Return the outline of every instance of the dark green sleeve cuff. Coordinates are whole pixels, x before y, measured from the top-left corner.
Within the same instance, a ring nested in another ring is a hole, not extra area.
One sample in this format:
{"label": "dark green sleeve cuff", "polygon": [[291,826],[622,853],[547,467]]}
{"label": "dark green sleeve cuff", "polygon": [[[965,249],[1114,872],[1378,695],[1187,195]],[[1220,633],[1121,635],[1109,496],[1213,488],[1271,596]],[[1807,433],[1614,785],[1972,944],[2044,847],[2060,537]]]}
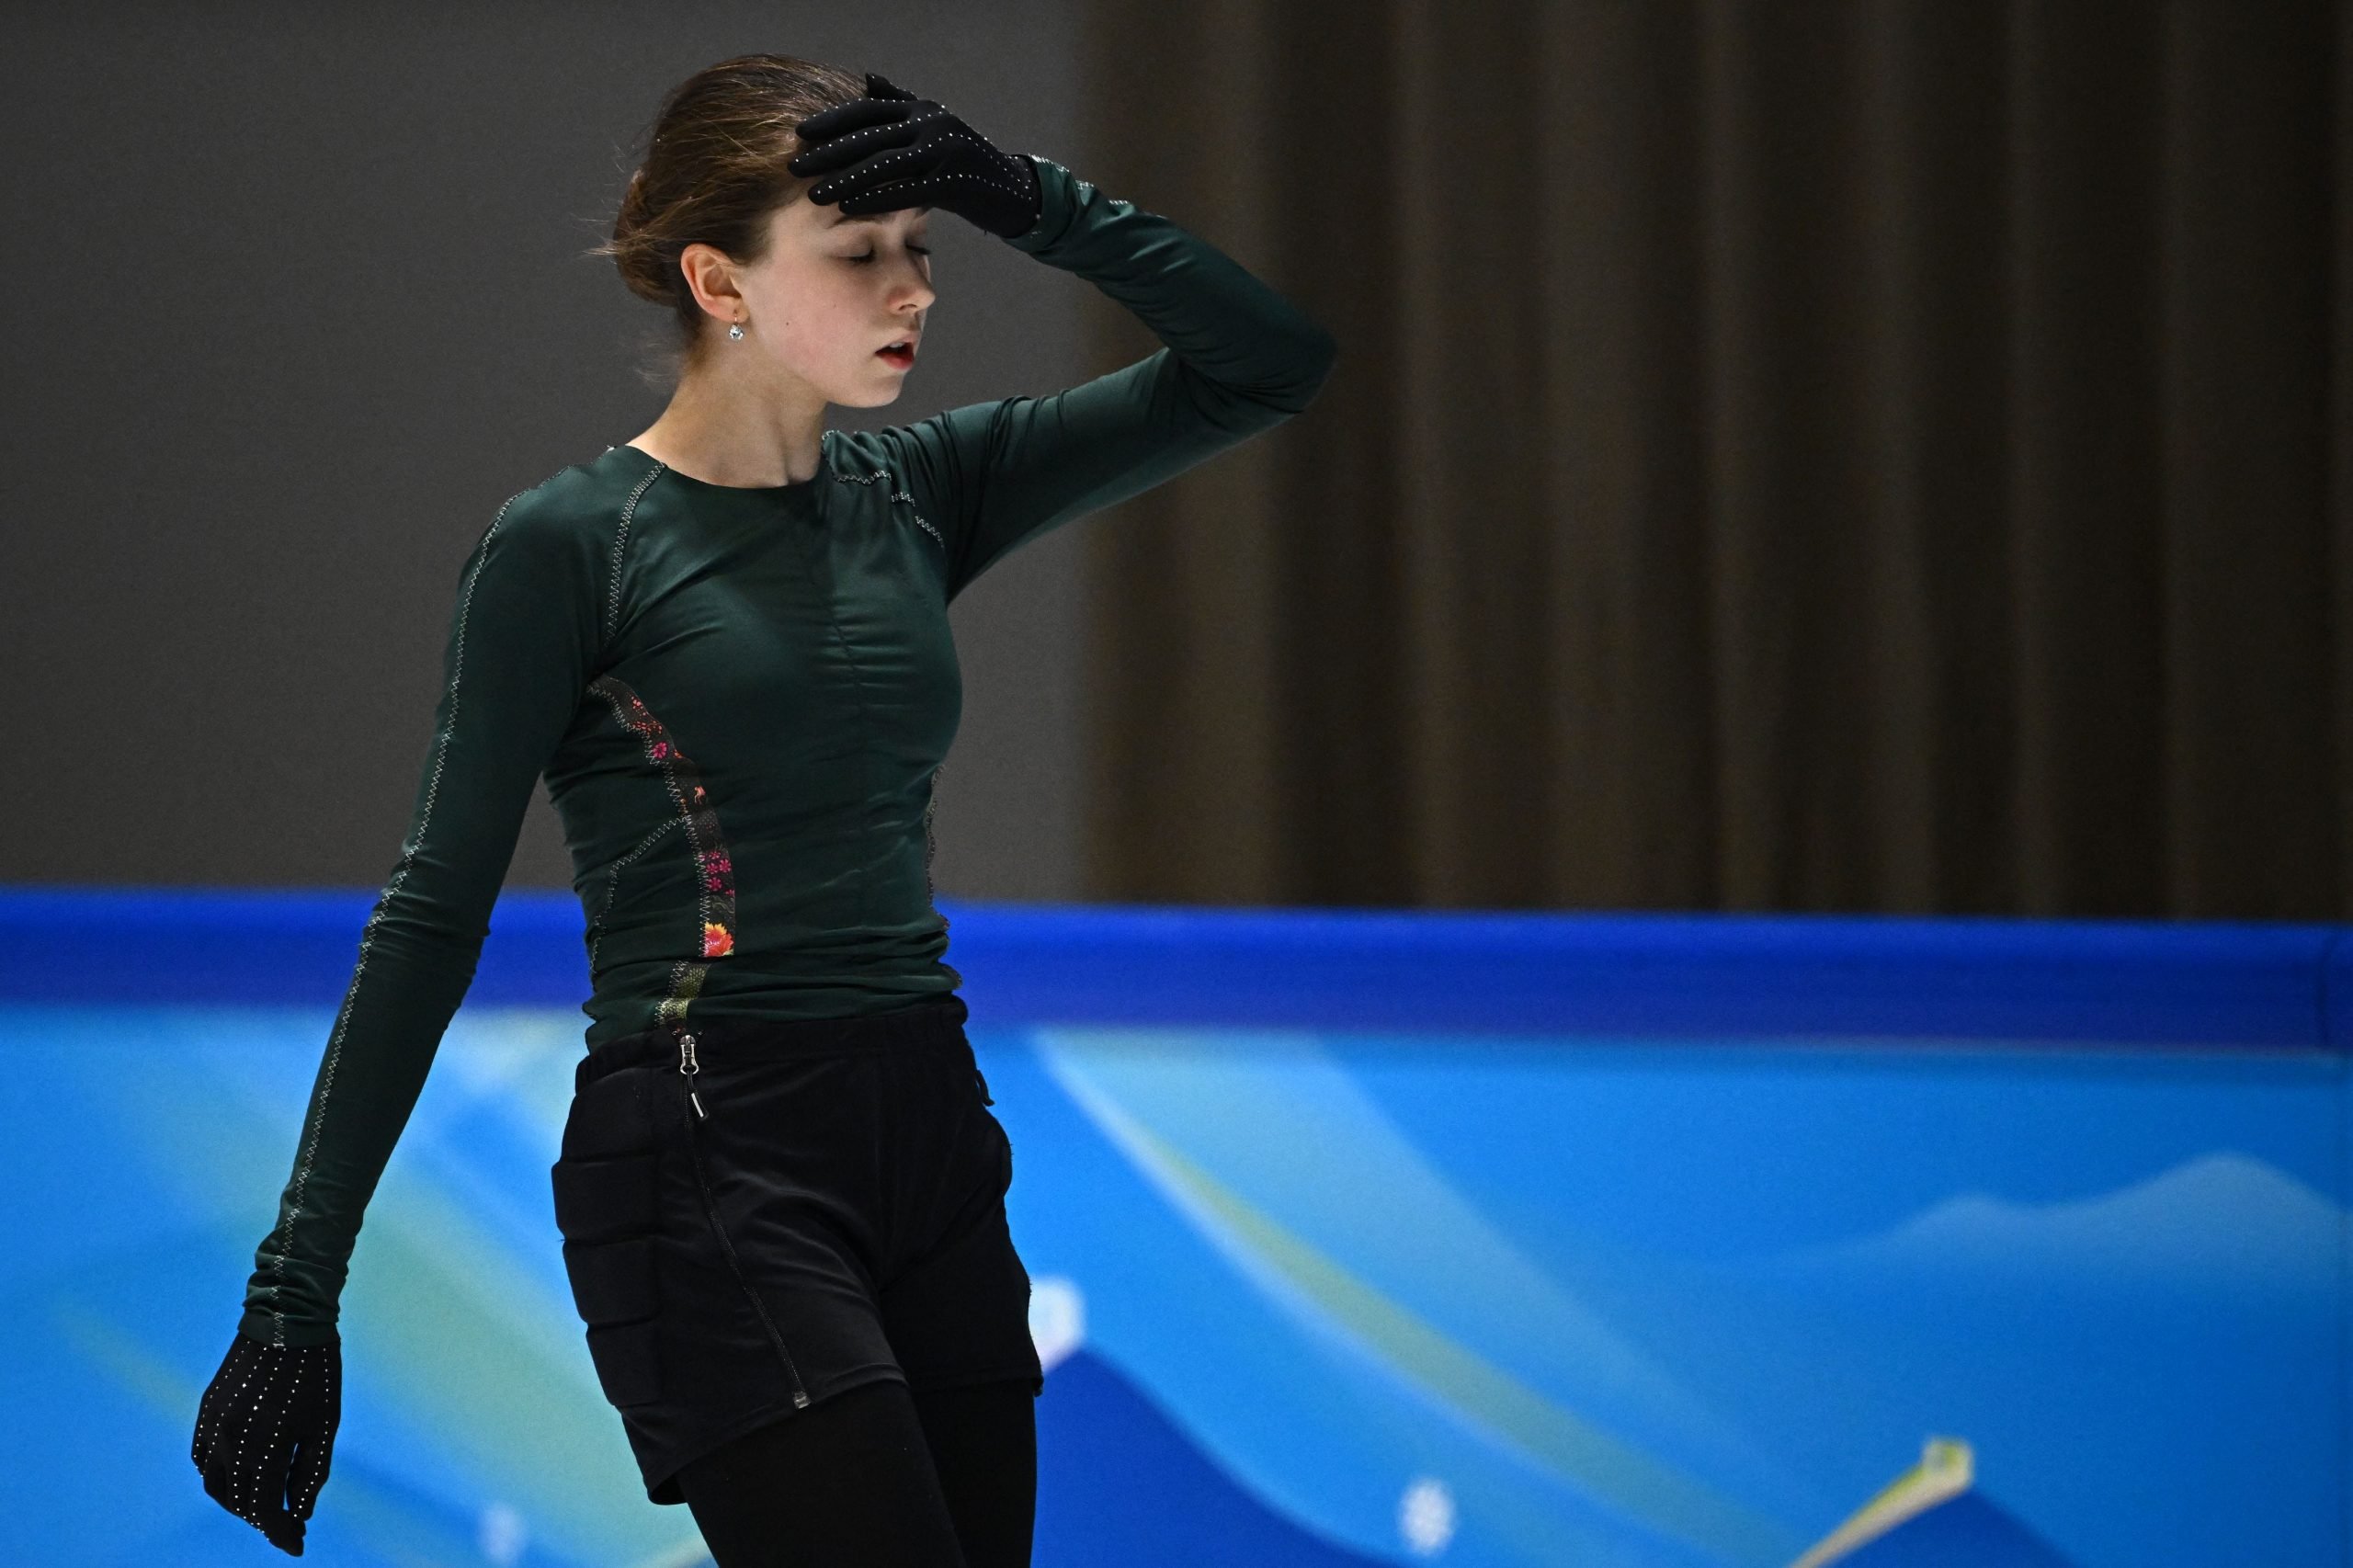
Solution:
{"label": "dark green sleeve cuff", "polygon": [[1082,193],[1077,187],[1081,183],[1068,168],[1053,160],[1022,153],[1038,173],[1042,209],[1039,222],[1024,234],[1008,239],[1007,243],[1034,255],[1047,251],[1066,233],[1080,210]]}

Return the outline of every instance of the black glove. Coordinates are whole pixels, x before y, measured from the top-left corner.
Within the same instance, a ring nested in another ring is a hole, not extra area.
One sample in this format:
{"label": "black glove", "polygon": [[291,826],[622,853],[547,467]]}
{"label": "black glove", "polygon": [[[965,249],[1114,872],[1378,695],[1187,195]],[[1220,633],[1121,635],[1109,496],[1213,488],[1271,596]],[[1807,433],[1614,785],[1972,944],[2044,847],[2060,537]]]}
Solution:
{"label": "black glove", "polygon": [[302,1555],[305,1527],[327,1474],[339,1415],[340,1341],[312,1346],[267,1346],[240,1333],[236,1335],[199,1405],[192,1449],[207,1494],[261,1530],[272,1544],[294,1556]]}
{"label": "black glove", "polygon": [[1035,166],[1025,156],[1000,152],[941,104],[906,93],[875,73],[866,74],[868,96],[808,117],[795,128],[805,147],[787,165],[796,177],[833,175],[808,191],[813,202],[838,201],[845,215],[866,216],[919,205],[945,208],[984,230],[1009,240],[1033,229],[1042,217],[1042,199]]}

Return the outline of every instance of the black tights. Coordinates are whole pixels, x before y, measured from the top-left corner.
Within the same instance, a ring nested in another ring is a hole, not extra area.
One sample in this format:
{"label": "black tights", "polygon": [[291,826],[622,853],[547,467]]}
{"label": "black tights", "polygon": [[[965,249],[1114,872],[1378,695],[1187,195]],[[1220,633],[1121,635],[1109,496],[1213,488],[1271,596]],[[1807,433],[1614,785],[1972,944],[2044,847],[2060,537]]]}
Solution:
{"label": "black tights", "polygon": [[1036,1495],[1036,1430],[1032,1383],[1025,1379],[915,1392],[895,1380],[859,1385],[748,1433],[691,1462],[679,1472],[680,1490],[719,1568],[1029,1568]]}

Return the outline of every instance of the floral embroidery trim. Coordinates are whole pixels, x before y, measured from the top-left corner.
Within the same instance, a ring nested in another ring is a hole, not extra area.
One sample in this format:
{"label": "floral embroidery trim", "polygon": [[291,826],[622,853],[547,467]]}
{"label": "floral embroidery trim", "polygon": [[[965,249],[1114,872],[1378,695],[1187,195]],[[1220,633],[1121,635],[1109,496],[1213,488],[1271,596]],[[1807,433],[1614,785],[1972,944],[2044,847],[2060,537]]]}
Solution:
{"label": "floral embroidery trim", "polygon": [[[699,883],[700,959],[708,960],[727,957],[734,948],[736,903],[731,857],[699,773],[636,692],[615,675],[608,674],[592,682],[589,688],[610,704],[618,721],[640,738],[648,759],[659,768],[690,840]],[[672,996],[662,1005],[665,1020],[680,1016],[700,987],[703,967],[684,960],[674,972]]]}
{"label": "floral embroidery trim", "polygon": [[663,1026],[674,1026],[683,1021],[691,1002],[699,993],[703,981],[709,971],[709,964],[680,960],[673,965],[670,993],[656,1007],[656,1021]]}

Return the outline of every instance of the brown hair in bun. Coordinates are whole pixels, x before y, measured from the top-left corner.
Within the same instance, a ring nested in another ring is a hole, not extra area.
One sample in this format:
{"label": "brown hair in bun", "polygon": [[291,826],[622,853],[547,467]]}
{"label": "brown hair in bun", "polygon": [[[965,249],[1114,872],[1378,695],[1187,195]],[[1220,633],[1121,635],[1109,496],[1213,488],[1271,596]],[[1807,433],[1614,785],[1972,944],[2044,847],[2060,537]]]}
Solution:
{"label": "brown hair in bun", "polygon": [[688,244],[704,243],[745,264],[757,263],[767,254],[769,216],[816,182],[793,176],[786,165],[802,148],[794,128],[809,116],[864,96],[864,75],[787,55],[766,53],[735,57],[710,66],[671,89],[655,118],[642,165],[631,174],[608,240],[585,254],[612,256],[626,286],[640,298],[670,307],[675,332],[664,335],[660,370],[646,373],[651,384],[673,383],[700,360],[718,324],[696,301],[679,263]]}

